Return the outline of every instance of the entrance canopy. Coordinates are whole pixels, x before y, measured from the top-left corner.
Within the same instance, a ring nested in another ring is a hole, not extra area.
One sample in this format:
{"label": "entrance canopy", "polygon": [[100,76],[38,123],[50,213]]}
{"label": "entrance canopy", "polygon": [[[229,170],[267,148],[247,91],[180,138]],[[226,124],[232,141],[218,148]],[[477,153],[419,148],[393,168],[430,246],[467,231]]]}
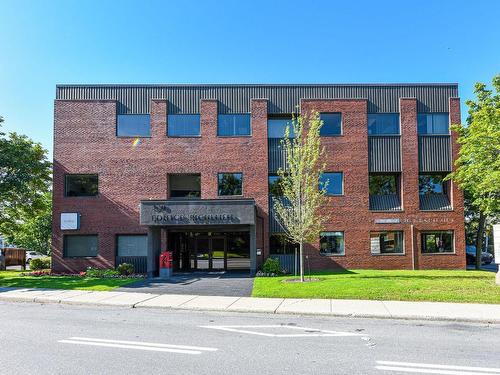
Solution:
{"label": "entrance canopy", "polygon": [[204,226],[211,225],[215,226],[234,225],[255,225],[255,201],[251,199],[225,200],[212,200],[190,199],[182,200],[172,199],[170,200],[153,200],[141,201],[140,206],[140,224],[148,226]]}

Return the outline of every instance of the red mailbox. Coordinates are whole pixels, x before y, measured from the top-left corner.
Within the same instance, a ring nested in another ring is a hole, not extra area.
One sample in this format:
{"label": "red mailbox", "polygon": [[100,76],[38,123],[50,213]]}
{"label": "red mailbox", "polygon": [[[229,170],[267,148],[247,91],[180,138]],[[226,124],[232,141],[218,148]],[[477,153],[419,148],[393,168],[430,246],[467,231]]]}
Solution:
{"label": "red mailbox", "polygon": [[165,251],[160,254],[160,269],[162,268],[171,269],[172,267],[172,252],[168,251]]}

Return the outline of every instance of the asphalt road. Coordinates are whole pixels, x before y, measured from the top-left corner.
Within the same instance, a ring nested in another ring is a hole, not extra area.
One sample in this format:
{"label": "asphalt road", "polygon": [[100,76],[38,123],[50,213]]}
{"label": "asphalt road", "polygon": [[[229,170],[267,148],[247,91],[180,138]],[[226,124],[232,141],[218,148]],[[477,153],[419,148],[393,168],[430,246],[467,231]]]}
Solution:
{"label": "asphalt road", "polygon": [[351,318],[307,317],[296,316],[252,314],[105,308],[29,303],[0,303],[0,374],[263,374],[404,374],[413,373],[459,375],[500,374],[500,329],[498,325],[404,321]]}

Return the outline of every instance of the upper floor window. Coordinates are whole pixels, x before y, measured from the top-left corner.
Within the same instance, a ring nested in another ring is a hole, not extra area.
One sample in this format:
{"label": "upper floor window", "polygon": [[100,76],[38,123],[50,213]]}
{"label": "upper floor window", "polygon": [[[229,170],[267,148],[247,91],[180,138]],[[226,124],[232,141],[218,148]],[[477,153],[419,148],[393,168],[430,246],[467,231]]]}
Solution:
{"label": "upper floor window", "polygon": [[320,120],[322,120],[323,124],[320,130],[320,136],[337,136],[342,134],[342,124],[341,113],[320,113]]}
{"label": "upper floor window", "polygon": [[201,174],[169,174],[168,176],[169,194],[170,198],[201,198]]}
{"label": "upper floor window", "polygon": [[319,184],[320,189],[326,188],[326,195],[330,196],[341,195],[343,194],[343,172],[325,172],[321,174]]}
{"label": "upper floor window", "polygon": [[150,130],[150,114],[128,114],[124,115],[117,115],[117,127],[116,132],[117,136],[122,137],[148,137],[151,135]]}
{"label": "upper floor window", "polygon": [[397,175],[388,175],[370,174],[369,179],[369,195],[392,195],[397,194]]}
{"label": "upper floor window", "polygon": [[395,113],[377,113],[373,114],[368,114],[368,135],[396,135],[400,134],[399,125],[399,114]]}
{"label": "upper floor window", "polygon": [[418,133],[422,135],[431,134],[449,134],[449,113],[420,113],[417,117],[418,129]]}
{"label": "upper floor window", "polygon": [[444,177],[441,175],[419,175],[419,195],[438,194],[446,194],[445,187],[446,185],[443,180]]}
{"label": "upper floor window", "polygon": [[283,194],[281,186],[281,177],[277,175],[271,175],[268,177],[269,193],[274,197],[279,197],[283,196]]}
{"label": "upper floor window", "polygon": [[237,196],[242,195],[242,173],[218,173],[218,196]]}
{"label": "upper floor window", "polygon": [[167,129],[167,133],[169,137],[196,137],[201,135],[200,127],[200,114],[178,114],[176,115],[168,115]]}
{"label": "upper floor window", "polygon": [[251,134],[251,121],[250,114],[219,114],[218,117],[218,136],[247,136]]}
{"label": "upper floor window", "polygon": [[293,123],[291,118],[271,118],[267,120],[268,128],[268,138],[284,138],[287,126],[289,130],[289,137],[292,138],[294,137]]}
{"label": "upper floor window", "polygon": [[97,196],[98,192],[98,174],[69,174],[65,176],[65,197],[82,197]]}

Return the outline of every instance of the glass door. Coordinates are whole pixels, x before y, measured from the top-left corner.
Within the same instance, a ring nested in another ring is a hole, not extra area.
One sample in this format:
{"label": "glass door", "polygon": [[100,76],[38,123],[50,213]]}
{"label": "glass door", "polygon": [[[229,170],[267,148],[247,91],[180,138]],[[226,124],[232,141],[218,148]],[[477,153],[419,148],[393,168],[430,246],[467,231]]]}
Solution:
{"label": "glass door", "polygon": [[198,238],[195,242],[195,250],[193,254],[192,265],[192,270],[207,270],[211,269],[211,261],[210,242],[211,242],[209,238]]}
{"label": "glass door", "polygon": [[211,251],[212,269],[217,270],[224,270],[227,268],[226,263],[227,263],[226,258],[225,237],[215,237],[210,239],[211,245]]}

